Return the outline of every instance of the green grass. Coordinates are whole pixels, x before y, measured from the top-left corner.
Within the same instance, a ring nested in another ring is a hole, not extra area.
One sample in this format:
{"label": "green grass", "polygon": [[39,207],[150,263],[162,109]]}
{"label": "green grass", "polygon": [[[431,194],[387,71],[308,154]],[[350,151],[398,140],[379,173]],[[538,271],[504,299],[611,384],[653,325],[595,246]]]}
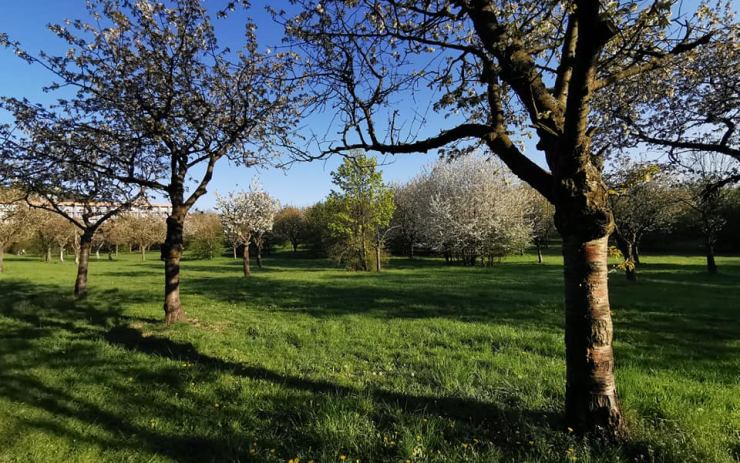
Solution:
{"label": "green grass", "polygon": [[618,447],[582,439],[564,431],[561,419],[564,383],[561,259],[548,255],[546,265],[534,265],[532,256],[513,257],[491,269],[446,267],[440,261],[395,259],[383,274],[350,273],[329,267],[325,261],[295,259],[285,255],[266,259],[266,267],[246,282],[240,275],[240,263],[229,259],[184,262],[182,299],[192,323],[166,327],[161,324],[162,264],[158,261],[139,263],[134,255],[91,263],[91,297],[80,303],[70,297],[75,268],[72,263],[44,264],[30,258],[8,258],[6,273],[0,276],[0,453],[1,462],[118,461],[287,461],[298,456],[301,462],[372,461],[386,462],[421,461],[737,462],[740,457],[740,258],[719,258],[720,275],[705,275],[700,257],[647,256],[637,284],[629,284],[619,272],[610,277],[615,326],[618,386],[631,434],[630,441]]}

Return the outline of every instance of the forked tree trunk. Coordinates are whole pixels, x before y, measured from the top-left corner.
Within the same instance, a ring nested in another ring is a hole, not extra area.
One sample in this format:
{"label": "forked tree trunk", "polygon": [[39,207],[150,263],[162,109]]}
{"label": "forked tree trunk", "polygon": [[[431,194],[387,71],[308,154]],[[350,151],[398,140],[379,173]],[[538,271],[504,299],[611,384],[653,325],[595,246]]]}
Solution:
{"label": "forked tree trunk", "polygon": [[79,258],[76,281],[75,280],[74,294],[76,298],[84,298],[87,294],[87,289],[89,260],[92,243],[93,232],[85,231],[80,237]]}
{"label": "forked tree trunk", "polygon": [[185,319],[185,314],[182,307],[180,299],[180,261],[182,256],[183,246],[183,230],[186,211],[174,209],[172,214],[166,219],[167,227],[166,241],[162,246],[162,256],[165,262],[165,298],[164,302],[165,322],[169,324],[175,322],[180,321]]}
{"label": "forked tree trunk", "polygon": [[244,244],[246,245],[243,245],[242,257],[243,263],[243,273],[245,278],[250,276],[251,272],[250,268],[249,253],[249,248],[248,244]]}
{"label": "forked tree trunk", "polygon": [[608,293],[607,268],[608,234],[599,238],[587,240],[574,236],[563,236],[564,275],[566,316],[565,338],[566,352],[566,419],[569,426],[581,432],[603,432],[610,436],[618,436],[622,431],[623,424],[616,390],[614,372],[614,359],[612,345],[613,330]]}

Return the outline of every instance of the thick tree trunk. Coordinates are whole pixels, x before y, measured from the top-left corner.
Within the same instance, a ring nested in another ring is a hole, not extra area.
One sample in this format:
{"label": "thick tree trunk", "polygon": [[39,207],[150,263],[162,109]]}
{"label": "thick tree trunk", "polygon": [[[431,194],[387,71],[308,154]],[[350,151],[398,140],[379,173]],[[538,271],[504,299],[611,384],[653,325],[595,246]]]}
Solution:
{"label": "thick tree trunk", "polygon": [[243,253],[242,257],[243,263],[243,273],[245,278],[250,276],[251,272],[250,268],[249,253],[249,248],[248,244],[243,246]]}
{"label": "thick tree trunk", "polygon": [[568,426],[581,432],[600,432],[615,437],[621,434],[623,424],[616,390],[614,372],[614,359],[612,345],[613,329],[608,295],[607,264],[608,235],[590,240],[585,240],[577,236],[563,236],[563,245],[566,319],[565,337],[566,351],[566,419]]}
{"label": "thick tree trunk", "polygon": [[183,231],[186,212],[182,210],[173,210],[173,214],[167,218],[167,229],[166,240],[162,247],[162,256],[165,262],[165,297],[164,302],[165,322],[169,324],[175,322],[180,321],[185,319],[185,314],[182,307],[180,299],[180,261],[182,256],[183,246]]}
{"label": "thick tree trunk", "polygon": [[51,246],[47,246],[46,250],[45,259],[46,262],[51,262],[52,260],[52,250]]}
{"label": "thick tree trunk", "polygon": [[233,255],[233,259],[236,260],[237,258],[237,247],[239,246],[232,246]]}
{"label": "thick tree trunk", "polygon": [[80,239],[79,258],[76,281],[75,280],[74,294],[76,298],[83,298],[87,295],[88,269],[92,238],[92,234],[86,231],[81,235]]}

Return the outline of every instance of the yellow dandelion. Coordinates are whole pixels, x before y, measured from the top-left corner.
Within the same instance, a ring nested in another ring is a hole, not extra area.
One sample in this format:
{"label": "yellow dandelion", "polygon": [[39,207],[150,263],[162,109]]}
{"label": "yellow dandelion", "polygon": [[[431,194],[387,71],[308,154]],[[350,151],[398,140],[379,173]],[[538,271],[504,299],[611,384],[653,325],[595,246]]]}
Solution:
{"label": "yellow dandelion", "polygon": [[339,456],[339,460],[341,461],[345,461],[347,460],[347,456],[342,454],[342,455]]}

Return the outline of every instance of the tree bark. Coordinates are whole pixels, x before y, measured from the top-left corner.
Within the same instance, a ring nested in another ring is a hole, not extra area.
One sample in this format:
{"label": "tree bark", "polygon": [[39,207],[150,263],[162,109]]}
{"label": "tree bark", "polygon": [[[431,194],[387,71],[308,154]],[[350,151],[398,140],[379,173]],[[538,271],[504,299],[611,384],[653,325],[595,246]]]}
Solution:
{"label": "tree bark", "polygon": [[622,254],[624,259],[623,263],[626,277],[628,281],[637,281],[636,263],[634,255],[634,247],[633,243],[627,240],[617,229],[614,234],[617,246]]}
{"label": "tree bark", "polygon": [[608,295],[607,264],[608,234],[595,239],[584,239],[576,235],[563,237],[566,320],[565,336],[566,352],[566,419],[568,426],[580,432],[599,432],[615,438],[621,435],[623,424],[616,389],[614,373],[614,360],[612,346],[613,329]]}
{"label": "tree bark", "polygon": [[293,240],[291,242],[293,250],[294,255],[295,254],[297,253],[297,249],[298,245],[297,241]]}
{"label": "tree bark", "polygon": [[542,254],[541,243],[539,239],[537,239],[535,244],[536,244],[537,253],[538,263],[541,264],[543,263],[543,258]]}
{"label": "tree bark", "polygon": [[376,244],[375,255],[376,253],[376,270],[377,272],[381,272],[382,268],[381,257],[381,244],[379,240]]}
{"label": "tree bark", "polygon": [[185,319],[185,314],[182,307],[180,299],[180,261],[182,256],[183,246],[183,230],[186,211],[173,208],[173,213],[166,219],[167,227],[166,241],[162,246],[162,256],[165,262],[165,295],[164,302],[165,322],[169,324],[175,322],[180,321]]}
{"label": "tree bark", "polygon": [[143,263],[146,259],[146,248],[144,245],[140,245],[140,258]]}
{"label": "tree bark", "polygon": [[718,273],[718,268],[716,264],[714,252],[714,246],[710,238],[708,238],[705,243],[706,255],[707,269],[708,273],[713,274]]}
{"label": "tree bark", "polygon": [[258,268],[262,269],[262,245],[260,244],[255,243],[256,252],[256,256]]}
{"label": "tree bark", "polygon": [[250,276],[251,272],[250,268],[249,255],[249,246],[250,245],[246,244],[243,247],[243,253],[242,257],[243,263],[243,273],[245,278]]}
{"label": "tree bark", "polygon": [[60,262],[64,262],[64,247],[60,247],[59,258]]}
{"label": "tree bark", "polygon": [[74,290],[74,294],[76,298],[84,298],[87,294],[88,284],[88,272],[90,252],[91,250],[93,233],[85,231],[80,237],[79,259]]}
{"label": "tree bark", "polygon": [[4,245],[0,245],[0,273],[3,273],[4,271]]}
{"label": "tree bark", "polygon": [[233,259],[236,260],[237,258],[237,247],[239,246],[232,246],[233,255]]}

